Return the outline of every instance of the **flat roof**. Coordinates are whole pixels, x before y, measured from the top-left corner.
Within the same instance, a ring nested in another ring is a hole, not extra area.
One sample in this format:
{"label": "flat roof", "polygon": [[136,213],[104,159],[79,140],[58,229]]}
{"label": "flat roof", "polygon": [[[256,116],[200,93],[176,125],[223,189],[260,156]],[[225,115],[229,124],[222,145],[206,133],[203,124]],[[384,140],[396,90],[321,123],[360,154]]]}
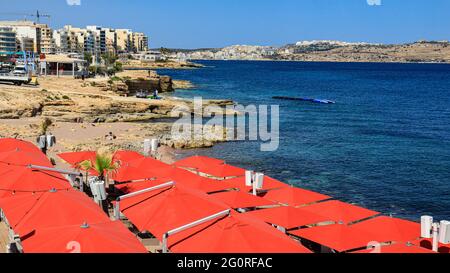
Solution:
{"label": "flat roof", "polygon": [[72,58],[65,55],[57,54],[59,55],[46,55],[46,59],[40,61],[44,61],[49,62],[66,63],[86,63],[87,61],[82,59]]}

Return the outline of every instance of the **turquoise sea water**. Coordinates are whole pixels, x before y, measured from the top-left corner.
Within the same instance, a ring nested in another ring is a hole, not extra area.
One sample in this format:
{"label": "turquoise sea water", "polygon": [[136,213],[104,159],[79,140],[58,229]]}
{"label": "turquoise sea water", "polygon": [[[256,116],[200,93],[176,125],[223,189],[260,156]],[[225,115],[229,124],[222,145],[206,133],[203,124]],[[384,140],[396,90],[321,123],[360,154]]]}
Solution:
{"label": "turquoise sea water", "polygon": [[[219,144],[213,148],[185,152],[185,154],[202,154],[225,159],[228,163],[263,172],[285,182],[330,195],[341,200],[361,205],[387,214],[417,220],[422,214],[430,214],[439,219],[450,219],[450,65],[439,64],[308,63],[300,62],[202,61],[206,68],[194,70],[159,70],[160,74],[170,75],[177,79],[190,80],[198,87],[194,90],[176,91],[175,96],[188,97],[200,96],[204,98],[231,99],[242,104],[280,104],[280,148],[274,152],[260,152],[260,142],[235,142]],[[322,105],[305,102],[273,100],[272,96],[308,97],[335,100],[335,105]]]}

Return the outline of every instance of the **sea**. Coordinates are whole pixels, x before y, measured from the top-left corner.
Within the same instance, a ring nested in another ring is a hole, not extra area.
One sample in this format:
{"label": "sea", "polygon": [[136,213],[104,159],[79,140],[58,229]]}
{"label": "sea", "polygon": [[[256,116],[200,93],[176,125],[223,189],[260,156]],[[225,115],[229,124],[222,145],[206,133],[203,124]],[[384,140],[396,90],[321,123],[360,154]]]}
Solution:
{"label": "sea", "polygon": [[[158,70],[159,74],[169,75],[176,79],[189,80],[197,87],[191,90],[177,90],[173,95],[185,98],[202,97],[206,99],[230,99],[242,105],[280,105],[280,133],[279,148],[272,152],[262,152],[260,141],[237,141],[217,144],[212,148],[182,151],[178,156],[183,157],[196,154],[224,159],[227,163],[263,173],[292,185],[326,194],[343,201],[359,205],[389,215],[418,221],[421,215],[430,215],[439,220],[450,220],[450,64],[357,63],[289,62],[254,61],[198,61],[206,68],[183,70]],[[302,97],[333,100],[336,104],[318,104],[309,102],[276,100],[273,96]]]}

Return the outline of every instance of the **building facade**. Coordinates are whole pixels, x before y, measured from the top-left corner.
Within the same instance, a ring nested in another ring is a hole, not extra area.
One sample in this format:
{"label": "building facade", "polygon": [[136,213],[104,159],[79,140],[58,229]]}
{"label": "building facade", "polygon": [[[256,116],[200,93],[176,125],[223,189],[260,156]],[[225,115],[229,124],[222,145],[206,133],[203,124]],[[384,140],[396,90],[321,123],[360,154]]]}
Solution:
{"label": "building facade", "polygon": [[148,51],[148,38],[144,33],[134,32],[129,29],[112,29],[94,25],[83,28],[79,28],[67,25],[60,29],[53,31],[47,24],[39,24],[29,21],[0,21],[1,34],[0,39],[0,51],[12,52],[17,50],[48,54],[65,53],[72,53],[83,54],[88,53],[93,55],[97,61],[105,54],[117,55],[121,53],[138,53]]}
{"label": "building facade", "polygon": [[[13,29],[16,34],[16,38],[18,46],[17,50],[23,50],[36,52],[40,53],[41,47],[41,31],[38,25],[33,22],[29,21],[0,21],[0,27],[8,27]],[[32,45],[29,44],[32,39]]]}
{"label": "building facade", "polygon": [[40,29],[40,40],[41,38],[40,45],[40,53],[49,54],[55,54],[56,52],[56,48],[55,41],[53,37],[53,32],[51,28],[48,25],[44,24],[38,24],[38,28]]}
{"label": "building facade", "polygon": [[0,26],[0,54],[10,52],[15,52],[17,49],[16,32],[10,27],[4,27]]}

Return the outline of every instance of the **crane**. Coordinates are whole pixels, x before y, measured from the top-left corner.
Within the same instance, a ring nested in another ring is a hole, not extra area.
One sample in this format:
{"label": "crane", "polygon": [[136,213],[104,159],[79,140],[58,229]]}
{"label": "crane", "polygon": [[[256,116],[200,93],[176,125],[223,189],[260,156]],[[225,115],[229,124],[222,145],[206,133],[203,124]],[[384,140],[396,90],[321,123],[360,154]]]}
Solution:
{"label": "crane", "polygon": [[49,18],[50,20],[51,16],[47,14],[41,14],[38,9],[36,12],[36,14],[32,14],[18,13],[9,13],[1,12],[0,15],[17,16],[24,16],[26,21],[27,17],[35,17],[37,23],[40,23],[40,18],[42,17]]}

